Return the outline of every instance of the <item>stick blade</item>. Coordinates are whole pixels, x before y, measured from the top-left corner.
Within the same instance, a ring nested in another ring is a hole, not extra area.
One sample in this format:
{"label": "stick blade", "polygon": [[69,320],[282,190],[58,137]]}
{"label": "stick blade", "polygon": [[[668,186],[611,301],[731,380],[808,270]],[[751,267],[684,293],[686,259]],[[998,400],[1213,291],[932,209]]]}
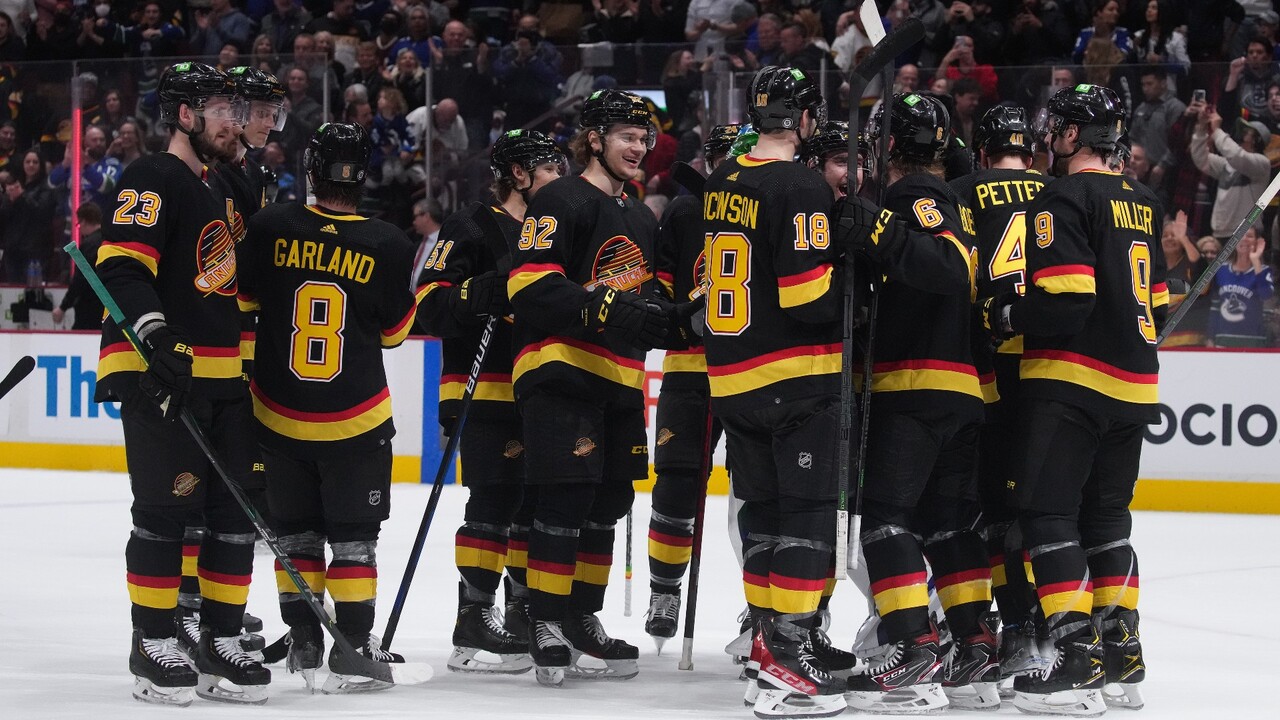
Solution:
{"label": "stick blade", "polygon": [[917,17],[911,16],[901,23],[877,45],[854,69],[854,73],[867,83],[900,54],[919,42],[924,38],[925,30],[923,23]]}

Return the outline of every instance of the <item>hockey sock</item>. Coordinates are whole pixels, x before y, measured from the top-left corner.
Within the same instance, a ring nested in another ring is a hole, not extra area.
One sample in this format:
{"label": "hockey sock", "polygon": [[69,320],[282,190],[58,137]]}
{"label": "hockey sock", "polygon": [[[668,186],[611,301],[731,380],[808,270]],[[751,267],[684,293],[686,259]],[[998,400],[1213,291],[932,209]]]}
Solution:
{"label": "hockey sock", "polygon": [[179,589],[178,604],[184,611],[191,612],[199,611],[201,604],[201,598],[199,582],[197,572],[197,564],[205,528],[201,527],[186,527],[182,544],[182,576]]}
{"label": "hockey sock", "polygon": [[527,578],[530,595],[530,618],[537,620],[560,621],[567,612],[570,593],[573,587],[580,530],[543,524],[540,520],[535,520],[530,531]]}
{"label": "hockey sock", "polygon": [[992,580],[986,548],[979,533],[969,530],[940,533],[931,538],[924,548],[934,573],[936,590],[951,631],[955,637],[968,637],[978,632],[978,622],[990,608],[992,597]]}
{"label": "hockey sock", "polygon": [[508,533],[510,525],[478,522],[467,520],[458,530],[455,537],[455,559],[464,587],[463,595],[468,600],[493,604],[505,564],[508,550]]}
{"label": "hockey sock", "polygon": [[529,594],[527,574],[529,534],[537,501],[538,486],[527,484],[524,488],[523,498],[510,527],[507,554],[505,561],[507,575],[510,583],[507,587],[508,592],[507,597],[515,596],[527,598]]}
{"label": "hockey sock", "polygon": [[929,594],[925,562],[918,539],[903,527],[890,524],[882,524],[863,531],[863,545],[872,597],[888,639],[894,641],[910,638],[927,631],[929,627]]}
{"label": "hockey sock", "polygon": [[[301,533],[281,536],[277,539],[280,545],[311,590],[319,597],[324,597],[326,565],[324,547],[325,537],[314,530]],[[282,620],[291,627],[301,625],[314,624],[318,622],[291,579],[277,559],[274,566]]]}
{"label": "hockey sock", "polygon": [[613,549],[615,538],[615,524],[611,522],[607,523],[600,523],[588,521],[581,531],[576,554],[575,572],[570,603],[573,609],[587,613],[596,613],[603,609],[605,593],[613,560]]}
{"label": "hockey sock", "polygon": [[677,593],[691,557],[696,508],[701,487],[694,472],[683,470],[670,470],[659,473],[653,490],[648,545],[649,565],[652,591],[659,593]]}
{"label": "hockey sock", "polygon": [[769,580],[772,608],[792,621],[808,627],[818,610],[832,565],[835,528],[835,510],[833,501],[801,499],[783,497],[779,504],[779,537],[770,564]]}
{"label": "hockey sock", "polygon": [[738,516],[743,538],[743,575],[744,593],[752,615],[757,618],[765,617],[773,614],[771,589],[769,577],[771,564],[778,542],[778,517],[776,507],[763,501],[744,502]]}
{"label": "hockey sock", "polygon": [[366,638],[373,628],[377,591],[376,539],[355,540],[336,542],[331,539],[333,559],[327,570],[325,584],[334,602],[336,622],[340,631],[356,643]]}
{"label": "hockey sock", "polygon": [[201,546],[197,569],[202,600],[201,623],[212,627],[216,636],[238,635],[243,625],[243,617],[252,575],[255,533],[251,532],[244,533],[222,532],[209,528],[205,533]]}
{"label": "hockey sock", "polygon": [[1093,602],[1093,589],[1084,552],[1076,541],[1064,541],[1055,543],[1047,543],[1030,548],[1029,552],[1037,581],[1037,595],[1052,638],[1059,642],[1070,639],[1088,629]]}
{"label": "hockey sock", "polygon": [[1128,539],[1124,539],[1090,548],[1086,552],[1088,564],[1094,587],[1093,602],[1093,612],[1109,616],[1118,611],[1137,609],[1139,590],[1139,578],[1137,558]]}
{"label": "hockey sock", "polygon": [[832,598],[836,589],[835,570],[834,563],[835,557],[833,551],[830,564],[827,571],[825,585],[819,603],[818,609],[820,612],[828,609]]}
{"label": "hockey sock", "polygon": [[127,586],[131,603],[132,624],[142,630],[145,637],[154,638],[174,637],[175,633],[174,611],[177,606],[182,564],[181,541],[178,537],[168,538],[135,526],[126,545]]}

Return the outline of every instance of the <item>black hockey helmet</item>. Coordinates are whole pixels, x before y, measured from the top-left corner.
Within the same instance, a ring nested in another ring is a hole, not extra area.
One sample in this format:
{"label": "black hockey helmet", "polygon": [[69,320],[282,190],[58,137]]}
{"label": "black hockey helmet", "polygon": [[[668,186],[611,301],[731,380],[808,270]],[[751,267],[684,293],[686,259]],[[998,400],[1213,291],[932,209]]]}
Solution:
{"label": "black hockey helmet", "polygon": [[237,66],[227,71],[227,75],[234,81],[237,94],[245,100],[283,104],[286,94],[285,88],[275,75],[250,66]]}
{"label": "black hockey helmet", "polygon": [[742,124],[727,124],[725,125],[718,125],[712,128],[702,146],[704,157],[709,158],[716,156],[728,155],[734,143],[738,139]]}
{"label": "black hockey helmet", "polygon": [[372,150],[372,143],[365,129],[357,123],[325,123],[314,132],[305,153],[305,164],[308,173],[314,181],[324,180],[342,183],[359,183],[364,181]]}
{"label": "black hockey helmet", "polygon": [[1025,109],[1019,106],[1002,104],[992,107],[985,113],[974,132],[973,143],[974,151],[984,151],[989,157],[1012,153],[1018,153],[1030,156],[1035,152],[1035,139],[1032,125],[1029,121]]}
{"label": "black hockey helmet", "polygon": [[842,152],[847,152],[849,137],[847,121],[829,121],[821,127],[807,140],[803,143],[801,151],[801,160],[806,164],[819,163],[828,156]]}
{"label": "black hockey helmet", "polygon": [[511,178],[511,166],[516,165],[531,173],[537,166],[547,163],[565,164],[565,156],[551,137],[539,131],[522,129],[513,129],[502,134],[494,144],[492,149],[490,167],[495,179]]}
{"label": "black hockey helmet", "polygon": [[213,66],[197,62],[179,62],[165,69],[160,78],[157,90],[160,109],[160,120],[162,124],[177,127],[179,108],[183,103],[196,110],[202,109],[209,99],[216,96],[235,97],[237,84],[226,74]]}
{"label": "black hockey helmet", "polygon": [[604,89],[596,91],[586,98],[579,119],[579,127],[583,129],[596,129],[603,134],[611,125],[624,125],[644,128],[648,130],[647,145],[651,150],[656,142],[656,127],[649,106],[641,96],[625,91],[613,89]]}
{"label": "black hockey helmet", "polygon": [[[938,162],[946,146],[950,132],[950,117],[944,103],[930,94],[911,92],[895,94],[890,104],[892,109],[890,134],[895,142],[889,155],[891,159],[900,157],[926,163]],[[884,105],[880,106],[868,123],[867,138],[874,144],[882,136]]]}
{"label": "black hockey helmet", "polygon": [[747,105],[749,119],[757,131],[763,133],[785,129],[799,130],[801,114],[808,109],[820,128],[827,124],[827,107],[816,82],[800,69],[776,66],[767,66],[758,70],[747,87]]}
{"label": "black hockey helmet", "polygon": [[1046,134],[1059,134],[1067,125],[1076,125],[1079,129],[1079,145],[1106,152],[1114,151],[1118,140],[1127,132],[1125,114],[1119,96],[1112,90],[1103,86],[1083,83],[1059,90],[1050,99],[1047,106],[1047,125],[1043,129]]}

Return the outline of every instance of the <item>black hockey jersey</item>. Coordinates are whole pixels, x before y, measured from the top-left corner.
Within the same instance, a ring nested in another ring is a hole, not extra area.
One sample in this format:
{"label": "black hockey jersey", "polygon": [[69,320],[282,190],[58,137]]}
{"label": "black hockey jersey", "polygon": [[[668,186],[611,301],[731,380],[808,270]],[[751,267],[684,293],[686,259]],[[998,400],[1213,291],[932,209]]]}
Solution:
{"label": "black hockey jersey", "polygon": [[897,180],[886,191],[885,206],[906,222],[909,237],[887,256],[881,254],[878,265],[885,278],[879,290],[881,297],[876,321],[872,389],[875,405],[895,410],[940,409],[981,420],[983,408],[979,379],[972,356],[970,320],[977,252],[972,237],[972,223],[952,190],[942,179],[921,172]]}
{"label": "black hockey jersey", "polygon": [[1158,367],[1156,336],[1168,306],[1164,256],[1160,246],[1164,210],[1155,196],[1144,185],[1129,182],[1123,175],[1104,171],[1083,171],[1054,181],[1033,201],[1027,212],[1027,294],[1010,312],[1014,331],[1024,333],[1024,351],[1020,371],[1023,396],[1060,400],[1092,409],[1122,420],[1149,422],[1156,418]]}
{"label": "black hockey jersey", "polygon": [[737,414],[785,400],[838,394],[841,365],[841,321],[843,306],[828,213],[832,194],[819,175],[797,163],[777,160],[759,160],[744,154],[721,164],[707,180],[703,200],[708,282],[705,343],[712,405],[717,414]]}
{"label": "black hockey jersey", "polygon": [[[672,200],[668,205],[659,224],[657,247],[657,277],[667,299],[680,303],[691,301],[702,295],[705,276],[705,243],[702,227],[701,196],[682,195]],[[667,350],[664,358],[662,388],[708,391],[705,351],[700,337],[692,337],[687,347]]]}
{"label": "black hockey jersey", "polygon": [[[450,289],[474,275],[506,268],[510,251],[519,236],[521,224],[500,206],[474,202],[450,215],[441,227],[437,243],[419,270],[417,294],[419,298],[418,323],[426,333],[442,338],[442,366],[439,395],[439,418],[457,418],[461,401],[481,339],[485,322],[483,318],[457,318],[449,304]],[[514,414],[512,380],[512,319],[504,318],[495,324],[469,411],[470,417],[511,418]],[[482,212],[493,216],[504,235],[500,238],[485,238],[485,219],[475,217]]]}
{"label": "black hockey jersey", "polygon": [[240,301],[244,309],[260,313],[255,374],[250,386],[262,444],[295,457],[324,457],[375,446],[394,435],[390,397],[381,350],[399,345],[408,334],[415,314],[415,298],[409,287],[414,248],[402,231],[384,221],[334,213],[319,207],[292,203],[269,205],[253,217],[244,243]]}
{"label": "black hockey jersey", "polygon": [[[104,240],[98,253],[97,272],[130,323],[161,315],[171,325],[185,332],[194,350],[192,393],[208,397],[234,397],[245,390],[241,381],[240,316],[236,307],[237,259],[232,231],[235,216],[233,205],[207,184],[207,171],[200,177],[175,155],[163,151],[134,161],[121,176],[115,199],[105,211]],[[103,326],[96,395],[98,401],[127,397],[144,365],[115,323],[108,319]]]}
{"label": "black hockey jersey", "polygon": [[580,176],[558,178],[541,189],[529,205],[515,251],[507,290],[515,311],[514,335],[514,390],[517,398],[543,386],[554,391],[589,400],[643,406],[644,351],[585,328],[581,314],[589,291],[603,285],[644,296],[653,295],[656,282],[653,267],[657,221],[645,205],[625,195],[617,197],[605,193]]}
{"label": "black hockey jersey", "polygon": [[[260,166],[243,158],[231,163],[218,163],[210,173],[211,185],[216,192],[232,201],[234,208],[234,216],[231,228],[233,238],[237,245],[244,239],[246,222],[259,210],[266,205],[265,192],[266,183]],[[255,352],[256,314],[245,312],[242,316],[240,347],[243,364],[243,374],[246,379],[252,375],[252,364]]]}

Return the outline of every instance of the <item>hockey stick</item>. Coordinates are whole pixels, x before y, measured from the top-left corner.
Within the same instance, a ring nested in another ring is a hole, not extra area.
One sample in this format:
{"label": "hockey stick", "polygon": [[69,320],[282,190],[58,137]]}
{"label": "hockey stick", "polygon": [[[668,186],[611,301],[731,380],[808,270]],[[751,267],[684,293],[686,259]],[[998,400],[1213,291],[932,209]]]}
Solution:
{"label": "hockey stick", "polygon": [[626,518],[624,589],[624,616],[629,618],[632,614],[632,592],[633,576],[632,553],[633,511],[629,508]]}
{"label": "hockey stick", "polygon": [[706,500],[712,463],[713,416],[708,403],[699,477],[701,486],[695,517],[692,552],[689,570],[689,585],[681,659],[678,664],[678,670],[693,671],[692,651],[696,617],[696,609],[700,578],[700,560],[705,521]]}
{"label": "hockey stick", "polygon": [[[838,453],[838,488],[834,578],[845,580],[850,559],[849,545],[850,535],[849,491],[851,471],[853,395],[853,332],[855,313],[853,290],[855,284],[854,262],[846,261],[844,270],[840,426]],[[857,163],[857,138],[860,125],[860,102],[863,91],[872,77],[886,67],[902,52],[919,42],[924,37],[924,26],[918,18],[910,17],[881,40],[867,57],[854,69],[849,78],[849,133],[848,158]],[[860,508],[854,517],[855,528],[853,532],[856,539],[860,533],[861,517]],[[878,26],[877,22],[867,23],[864,18],[864,27]],[[860,507],[861,485],[859,480],[858,501]],[[870,377],[864,377],[864,387],[870,383]],[[873,0],[865,0],[863,8]]]}
{"label": "hockey stick", "polygon": [[5,396],[32,372],[35,366],[35,361],[33,357],[28,355],[21,358],[4,378],[0,383],[0,399]]}
{"label": "hockey stick", "polygon": [[671,171],[672,179],[692,195],[699,196],[703,194],[706,178],[700,172],[684,161],[677,161],[672,164]]}
{"label": "hockey stick", "polygon": [[1162,345],[1189,311],[1195,301],[1212,281],[1218,270],[1230,260],[1232,254],[1245,234],[1280,190],[1280,173],[1270,183],[1257,200],[1246,216],[1239,224],[1227,242],[1221,249],[1215,259],[1205,270],[1189,290],[1186,298],[1164,325],[1156,340],[1157,346]]}
{"label": "hockey stick", "polygon": [[[323,604],[304,579],[238,483],[234,479],[189,408],[183,408],[180,415],[182,422],[275,557],[311,610],[332,637],[338,651],[330,656],[329,667],[332,673],[365,677],[395,684],[419,684],[429,680],[433,673],[431,666],[424,663],[386,663],[367,658],[354,647],[324,610]],[[146,365],[150,363],[141,341],[120,308],[75,243],[68,243],[64,248],[106,308],[111,319],[117,325]]]}

